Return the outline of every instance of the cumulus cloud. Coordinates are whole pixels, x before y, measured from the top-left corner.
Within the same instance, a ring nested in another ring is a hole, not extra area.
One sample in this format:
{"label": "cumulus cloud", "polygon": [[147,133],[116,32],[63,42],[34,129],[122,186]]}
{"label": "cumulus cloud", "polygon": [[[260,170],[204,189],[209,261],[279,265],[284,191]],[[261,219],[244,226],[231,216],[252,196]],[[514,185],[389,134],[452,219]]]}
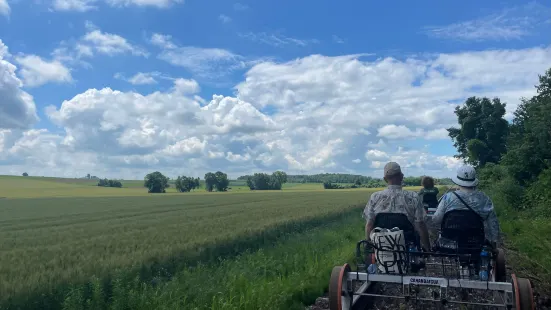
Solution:
{"label": "cumulus cloud", "polygon": [[3,15],[8,16],[10,14],[11,10],[11,9],[8,3],[7,4],[7,0],[0,0],[0,15]]}
{"label": "cumulus cloud", "polygon": [[[214,95],[206,100],[199,96],[201,89],[198,81],[187,79],[174,79],[172,89],[145,94],[132,91],[124,92],[109,88],[88,90],[47,109],[48,118],[63,130],[59,135],[44,131],[34,132],[21,143],[16,143],[25,136],[2,132],[1,171],[9,171],[19,166],[32,166],[32,162],[14,162],[24,160],[25,144],[42,152],[52,145],[58,147],[52,151],[70,158],[69,154],[78,154],[77,160],[67,163],[53,157],[43,164],[51,165],[51,171],[94,169],[108,175],[118,174],[127,177],[141,177],[151,169],[197,176],[201,176],[208,171],[222,170],[234,176],[255,171],[271,171],[282,168],[290,173],[309,173],[347,171],[380,176],[385,162],[398,161],[407,175],[427,174],[447,177],[460,162],[450,155],[434,155],[424,145],[451,147],[445,129],[455,124],[454,107],[469,96],[507,96],[508,113],[512,112],[518,102],[517,94],[533,95],[538,76],[550,67],[551,47],[541,47],[519,50],[497,50],[434,55],[430,57],[397,59],[390,58],[370,59],[361,54],[332,57],[314,55],[282,63],[268,61],[256,64],[245,75],[245,79],[235,86],[235,96]],[[157,40],[163,51],[180,50],[169,38],[161,37],[168,40]],[[88,162],[78,165],[85,158]]]}
{"label": "cumulus cloud", "polygon": [[232,21],[232,18],[224,14],[220,14],[218,18],[222,23],[228,23]]}
{"label": "cumulus cloud", "polygon": [[23,55],[15,58],[16,62],[21,65],[20,73],[23,79],[25,86],[34,87],[42,85],[50,82],[59,83],[67,83],[73,80],[69,69],[59,61],[55,60],[51,61],[47,61],[36,55]]}
{"label": "cumulus cloud", "polygon": [[8,56],[8,48],[0,39],[0,99],[0,129],[22,129],[27,128],[34,124],[38,119],[35,104],[32,96],[21,89],[23,85],[21,81],[16,75],[16,66],[4,59]]}

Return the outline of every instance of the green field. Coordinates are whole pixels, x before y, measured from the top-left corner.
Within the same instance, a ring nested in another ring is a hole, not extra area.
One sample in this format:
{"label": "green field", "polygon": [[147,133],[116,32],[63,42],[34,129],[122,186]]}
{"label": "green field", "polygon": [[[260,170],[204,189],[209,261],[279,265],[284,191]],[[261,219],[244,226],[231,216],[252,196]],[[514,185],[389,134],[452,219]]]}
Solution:
{"label": "green field", "polygon": [[117,272],[138,275],[144,279],[151,278],[151,274],[160,270],[176,272],[185,264],[211,260],[224,253],[236,254],[243,250],[257,248],[268,242],[275,242],[280,236],[327,223],[347,212],[353,212],[360,218],[360,209],[367,201],[371,192],[365,189],[324,191],[319,184],[289,184],[281,191],[254,191],[246,190],[223,193],[209,193],[203,190],[187,193],[148,194],[138,181],[134,181],[135,187],[109,188],[95,186],[95,181],[30,177],[1,177],[0,182],[0,200],[0,230],[3,237],[0,241],[0,275],[0,305],[17,304],[30,309],[29,302],[44,299],[54,305],[63,300],[68,288],[87,283],[94,277],[107,279]]}
{"label": "green field", "polygon": [[[285,184],[282,191],[251,191],[240,182],[230,183],[231,191],[223,193],[209,193],[202,189],[187,193],[148,194],[141,181],[123,181],[124,188],[97,187],[94,180],[1,176],[0,182],[0,212],[0,275],[0,309],[301,309],[324,292],[331,267],[351,260],[355,241],[363,237],[363,226],[360,214],[374,189],[323,190],[321,184]],[[503,229],[508,234],[511,262],[523,268],[519,274],[533,278],[530,273],[549,275],[549,264],[545,257],[551,247],[546,239],[534,238],[532,229],[549,232],[549,223],[523,218],[516,219],[509,209],[499,209]]]}

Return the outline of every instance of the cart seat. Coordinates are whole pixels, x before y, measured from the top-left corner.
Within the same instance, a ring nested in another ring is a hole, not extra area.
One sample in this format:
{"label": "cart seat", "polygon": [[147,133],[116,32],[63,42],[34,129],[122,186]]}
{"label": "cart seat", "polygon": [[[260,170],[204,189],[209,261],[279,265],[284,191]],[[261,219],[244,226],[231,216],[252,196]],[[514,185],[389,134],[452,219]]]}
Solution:
{"label": "cart seat", "polygon": [[388,213],[378,213],[375,218],[374,227],[378,227],[382,228],[391,229],[397,227],[403,231],[404,235],[404,240],[406,244],[413,243],[420,249],[420,239],[414,228],[413,224],[411,223],[406,215],[402,213]]}
{"label": "cart seat", "polygon": [[440,237],[435,244],[435,251],[453,254],[471,254],[477,257],[485,243],[486,243],[483,220],[480,216],[469,210],[453,210],[445,213],[441,225]]}

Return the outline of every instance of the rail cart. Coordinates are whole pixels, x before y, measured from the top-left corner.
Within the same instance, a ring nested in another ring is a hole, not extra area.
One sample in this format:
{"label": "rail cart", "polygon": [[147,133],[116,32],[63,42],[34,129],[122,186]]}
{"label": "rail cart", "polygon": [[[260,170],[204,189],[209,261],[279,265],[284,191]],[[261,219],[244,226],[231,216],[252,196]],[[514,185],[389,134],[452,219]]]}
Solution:
{"label": "rail cart", "polygon": [[[417,251],[420,247],[420,242],[406,216],[402,214],[381,213],[376,216],[375,227],[386,229],[397,228],[402,230],[406,246],[382,247],[369,240],[360,240],[356,246],[356,267],[354,272],[349,264],[334,267],[330,277],[329,290],[330,310],[340,310],[363,309],[360,300],[386,298],[398,299],[407,304],[428,304],[443,306],[460,304],[495,309],[534,310],[532,286],[528,279],[516,277],[513,273],[508,280],[506,273],[505,256],[502,250],[485,242],[483,226],[471,212],[464,210],[449,211],[444,217],[439,237],[430,252]],[[398,287],[399,294],[378,294],[371,292],[371,288],[381,283]],[[491,297],[487,300],[481,301],[462,296],[461,292],[467,292]],[[385,262],[381,265],[380,253],[393,254],[393,262]],[[387,270],[393,264],[399,267],[397,272],[392,273]],[[424,289],[429,294],[419,294],[420,289]]]}

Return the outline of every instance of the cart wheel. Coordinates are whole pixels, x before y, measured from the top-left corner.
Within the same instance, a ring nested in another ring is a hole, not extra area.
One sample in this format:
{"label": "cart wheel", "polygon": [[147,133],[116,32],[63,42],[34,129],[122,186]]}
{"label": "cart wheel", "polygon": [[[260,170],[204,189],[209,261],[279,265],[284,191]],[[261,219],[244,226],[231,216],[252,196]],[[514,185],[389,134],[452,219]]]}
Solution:
{"label": "cart wheel", "polygon": [[353,296],[349,292],[350,288],[349,285],[350,285],[347,279],[347,273],[351,271],[350,265],[346,264],[343,266],[337,266],[333,268],[330,280],[329,287],[329,310],[350,310],[352,307]]}
{"label": "cart wheel", "polygon": [[506,269],[505,254],[503,250],[502,249],[498,249],[495,264],[495,281],[498,282],[506,282]]}
{"label": "cart wheel", "polygon": [[524,278],[518,278],[513,273],[512,278],[515,300],[516,310],[534,310],[535,308],[533,297],[533,293],[530,281]]}

